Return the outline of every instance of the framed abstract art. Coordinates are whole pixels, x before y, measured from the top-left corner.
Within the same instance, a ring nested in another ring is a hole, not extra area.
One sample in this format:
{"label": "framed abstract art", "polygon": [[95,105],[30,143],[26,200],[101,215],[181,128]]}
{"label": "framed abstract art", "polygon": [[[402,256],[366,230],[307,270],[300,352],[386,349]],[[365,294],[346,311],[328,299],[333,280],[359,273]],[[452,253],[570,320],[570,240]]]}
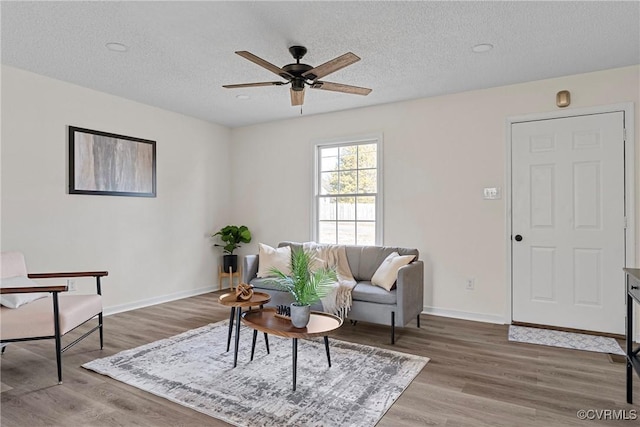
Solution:
{"label": "framed abstract art", "polygon": [[69,126],[69,194],[108,195],[146,197],[156,197],[156,142],[149,140],[82,128]]}

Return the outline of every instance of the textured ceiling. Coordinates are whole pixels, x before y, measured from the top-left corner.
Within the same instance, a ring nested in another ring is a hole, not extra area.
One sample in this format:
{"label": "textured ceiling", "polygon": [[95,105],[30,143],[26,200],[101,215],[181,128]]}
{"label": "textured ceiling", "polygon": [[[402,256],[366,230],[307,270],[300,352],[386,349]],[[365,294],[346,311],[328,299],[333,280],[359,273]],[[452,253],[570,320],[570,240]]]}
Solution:
{"label": "textured ceiling", "polygon": [[[265,2],[13,2],[1,1],[1,63],[151,105],[232,127],[300,116],[300,107],[291,107],[288,86],[229,89],[220,87],[224,84],[278,80],[275,75],[234,54],[238,50],[247,50],[279,67],[293,61],[286,48],[296,44],[309,48],[302,62],[316,66],[351,50],[363,60],[324,78],[329,81],[373,88],[368,97],[308,89],[302,113],[308,115],[484,88],[632,65],[640,63],[640,2]],[[496,48],[484,54],[472,53],[471,46],[481,43],[492,43]],[[130,47],[125,54],[105,49],[107,42],[120,42]],[[239,94],[250,95],[248,101],[235,98]]]}

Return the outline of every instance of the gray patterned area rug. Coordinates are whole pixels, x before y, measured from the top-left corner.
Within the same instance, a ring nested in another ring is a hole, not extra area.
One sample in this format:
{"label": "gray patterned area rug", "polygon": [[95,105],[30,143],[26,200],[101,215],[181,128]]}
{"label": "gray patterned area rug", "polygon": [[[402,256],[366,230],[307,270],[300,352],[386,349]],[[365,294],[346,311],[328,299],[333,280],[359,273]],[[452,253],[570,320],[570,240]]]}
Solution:
{"label": "gray patterned area rug", "polygon": [[258,335],[254,360],[250,362],[251,330],[242,324],[237,368],[233,368],[233,342],[229,352],[225,352],[229,321],[222,321],[84,364],[84,368],[97,372],[237,426],[374,426],[427,363],[428,358],[330,339],[330,346],[332,367],[328,367],[323,339],[298,340],[297,390],[292,392],[292,340],[269,335],[269,341],[271,354],[267,354],[262,334]]}
{"label": "gray patterned area rug", "polygon": [[508,340],[512,341],[544,345],[558,347],[581,350],[614,354],[621,355],[626,355],[616,340],[612,338],[585,334],[535,328],[510,325]]}

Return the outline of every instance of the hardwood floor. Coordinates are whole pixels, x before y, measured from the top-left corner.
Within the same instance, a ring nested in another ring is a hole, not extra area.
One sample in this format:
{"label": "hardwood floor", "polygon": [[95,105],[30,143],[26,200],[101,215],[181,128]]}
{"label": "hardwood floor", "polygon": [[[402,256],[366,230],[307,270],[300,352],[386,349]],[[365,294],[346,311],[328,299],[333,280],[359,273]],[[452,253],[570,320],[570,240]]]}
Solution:
{"label": "hardwood floor", "polygon": [[[413,323],[396,331],[396,346],[389,345],[390,332],[388,327],[359,322],[355,327],[347,321],[337,332],[334,338],[425,356],[432,359],[380,421],[377,426],[559,426],[640,425],[640,404],[628,405],[625,400],[625,366],[620,356],[613,362],[610,355],[510,342],[506,339],[508,326],[480,323],[423,315],[420,329]],[[219,292],[204,295],[110,316],[105,318],[105,349],[99,351],[97,335],[86,339],[63,355],[63,385],[57,385],[53,340],[10,345],[1,359],[1,426],[227,426],[224,422],[81,368],[80,364],[210,323],[228,319],[229,309],[216,303]],[[612,410],[609,419],[616,415],[637,420],[578,420],[576,413],[580,410]],[[635,376],[634,395],[636,402],[640,402],[640,380]]]}

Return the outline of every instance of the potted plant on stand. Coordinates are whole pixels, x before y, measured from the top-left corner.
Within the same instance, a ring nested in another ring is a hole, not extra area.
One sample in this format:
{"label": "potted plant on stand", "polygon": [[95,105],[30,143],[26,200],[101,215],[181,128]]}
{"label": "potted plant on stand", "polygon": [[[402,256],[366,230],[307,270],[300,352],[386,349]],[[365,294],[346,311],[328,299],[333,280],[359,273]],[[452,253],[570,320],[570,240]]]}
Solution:
{"label": "potted plant on stand", "polygon": [[322,268],[311,271],[314,260],[314,255],[310,252],[302,250],[295,250],[292,252],[291,269],[291,275],[288,276],[274,267],[269,271],[276,276],[272,281],[283,290],[287,291],[293,296],[294,300],[290,307],[291,311],[291,321],[293,326],[297,328],[304,328],[308,324],[310,317],[310,306],[329,294],[332,290],[337,280],[336,272],[332,269]]}
{"label": "potted plant on stand", "polygon": [[224,244],[214,244],[214,246],[222,247],[224,252],[223,261],[223,270],[227,273],[231,267],[233,273],[237,271],[237,255],[233,254],[234,250],[240,247],[242,243],[249,243],[251,240],[251,233],[247,227],[243,225],[241,226],[228,225],[219,230],[217,233],[211,235],[212,238],[219,236],[219,238]]}

